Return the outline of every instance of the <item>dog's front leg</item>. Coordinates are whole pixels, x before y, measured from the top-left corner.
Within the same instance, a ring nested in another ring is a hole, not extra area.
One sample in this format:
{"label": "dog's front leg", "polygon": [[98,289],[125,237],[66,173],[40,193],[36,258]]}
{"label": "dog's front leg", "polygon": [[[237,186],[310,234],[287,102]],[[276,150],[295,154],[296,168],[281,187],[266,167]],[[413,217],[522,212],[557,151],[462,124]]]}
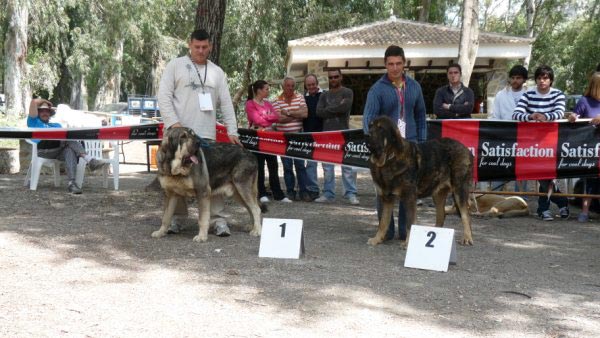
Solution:
{"label": "dog's front leg", "polygon": [[178,198],[176,195],[170,194],[166,194],[165,199],[166,197],[166,205],[164,211],[163,216],[159,230],[153,232],[152,237],[157,238],[164,237],[167,233],[168,227],[170,226],[172,217],[174,213],[177,204]]}
{"label": "dog's front leg", "polygon": [[208,230],[209,226],[210,218],[210,212],[211,200],[210,195],[202,197],[198,197],[199,218],[198,220],[199,232],[197,236],[195,236],[193,240],[197,242],[203,242],[207,241]]}
{"label": "dog's front leg", "polygon": [[402,200],[404,203],[406,226],[406,240],[401,242],[401,248],[406,249],[409,241],[410,235],[410,231],[413,224],[415,223],[416,219],[417,206],[416,199],[416,190],[412,192],[405,195]]}
{"label": "dog's front leg", "polygon": [[384,239],[387,232],[392,214],[393,207],[395,203],[395,196],[387,196],[385,197],[380,197],[382,205],[382,210],[379,221],[378,230],[375,236],[368,240],[368,244],[374,246],[383,242]]}

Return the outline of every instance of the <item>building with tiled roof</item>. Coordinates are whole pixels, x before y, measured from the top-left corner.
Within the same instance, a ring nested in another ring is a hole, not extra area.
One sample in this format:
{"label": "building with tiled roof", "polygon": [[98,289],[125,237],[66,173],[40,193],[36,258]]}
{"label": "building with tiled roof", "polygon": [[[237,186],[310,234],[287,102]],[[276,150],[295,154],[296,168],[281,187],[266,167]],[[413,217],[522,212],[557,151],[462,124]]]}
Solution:
{"label": "building with tiled roof", "polygon": [[[393,44],[403,47],[407,61],[407,71],[421,83],[429,113],[436,88],[447,83],[445,72],[447,66],[458,61],[459,44],[461,32],[460,28],[414,21],[398,19],[393,16],[386,20],[320,34],[289,41],[286,61],[287,73],[301,80],[307,73],[314,73],[319,77],[321,87],[327,87],[326,70],[333,68],[340,68],[344,75],[344,84],[355,91],[355,100],[353,107],[353,114],[361,114],[367,90],[385,71],[383,56],[386,48]],[[490,98],[506,83],[507,62],[512,61],[522,61],[530,56],[533,39],[479,31],[479,46],[470,84],[478,97]],[[487,101],[491,106],[491,99]]]}
{"label": "building with tiled roof", "polygon": [[[299,76],[308,71],[310,61],[327,61],[327,67],[340,67],[357,72],[364,72],[379,69],[383,73],[383,53],[388,46],[394,44],[404,48],[410,70],[417,71],[424,69],[444,69],[451,60],[457,61],[460,37],[460,29],[455,27],[398,19],[392,16],[390,19],[293,40],[288,42],[287,65],[288,73]],[[532,39],[480,31],[476,68],[494,68],[493,62],[528,58],[531,51]]]}

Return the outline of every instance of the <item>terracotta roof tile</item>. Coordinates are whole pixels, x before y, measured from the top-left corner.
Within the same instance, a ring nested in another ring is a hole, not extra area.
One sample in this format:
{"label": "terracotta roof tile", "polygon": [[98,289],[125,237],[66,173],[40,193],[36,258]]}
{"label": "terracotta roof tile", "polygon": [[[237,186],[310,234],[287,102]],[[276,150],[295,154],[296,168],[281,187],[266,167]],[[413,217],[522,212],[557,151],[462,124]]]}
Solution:
{"label": "terracotta roof tile", "polygon": [[[289,41],[288,46],[371,46],[395,44],[400,45],[448,44],[455,45],[459,43],[460,37],[460,28],[400,19],[390,18],[390,19],[354,27],[311,36],[295,40]],[[499,44],[530,43],[532,39],[527,38],[480,31],[480,44]]]}

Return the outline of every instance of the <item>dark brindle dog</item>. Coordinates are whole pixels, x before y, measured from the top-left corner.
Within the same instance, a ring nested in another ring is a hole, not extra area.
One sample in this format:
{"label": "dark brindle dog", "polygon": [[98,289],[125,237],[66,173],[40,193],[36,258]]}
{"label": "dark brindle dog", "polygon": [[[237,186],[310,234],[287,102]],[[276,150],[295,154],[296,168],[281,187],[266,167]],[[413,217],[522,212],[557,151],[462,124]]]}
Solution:
{"label": "dark brindle dog", "polygon": [[377,234],[367,242],[372,245],[376,245],[382,242],[387,231],[392,211],[398,198],[405,203],[407,231],[416,219],[416,199],[431,196],[436,206],[436,226],[443,226],[445,215],[445,203],[448,193],[452,193],[457,207],[460,212],[464,229],[461,243],[465,245],[473,245],[468,205],[468,197],[472,182],[473,157],[468,148],[453,139],[445,138],[427,141],[418,144],[406,141],[400,134],[399,130],[395,123],[387,117],[378,117],[369,124],[369,134],[367,138],[371,153],[370,160],[370,166],[371,174],[382,200],[383,208]]}
{"label": "dark brindle dog", "polygon": [[157,153],[157,159],[159,172],[158,177],[166,196],[164,213],[160,229],[152,233],[153,237],[159,238],[166,234],[179,198],[196,197],[199,209],[199,234],[194,237],[194,241],[206,241],[210,218],[210,207],[211,195],[221,194],[227,196],[233,196],[246,207],[252,218],[253,225],[249,233],[254,236],[259,236],[261,232],[261,206],[257,199],[257,162],[255,157],[248,151],[238,145],[222,143],[212,143],[206,147],[201,147],[196,134],[190,128],[172,128],[167,130]]}

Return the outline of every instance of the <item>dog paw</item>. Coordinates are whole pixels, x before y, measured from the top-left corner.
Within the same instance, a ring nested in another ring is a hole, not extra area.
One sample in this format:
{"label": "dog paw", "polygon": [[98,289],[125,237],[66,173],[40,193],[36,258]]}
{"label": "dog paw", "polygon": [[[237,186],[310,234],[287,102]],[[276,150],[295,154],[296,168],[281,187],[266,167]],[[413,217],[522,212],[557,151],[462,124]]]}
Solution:
{"label": "dog paw", "polygon": [[471,246],[473,245],[473,241],[472,238],[466,239],[468,238],[464,238],[458,243],[464,246]]}
{"label": "dog paw", "polygon": [[151,236],[154,238],[160,238],[165,236],[166,234],[166,233],[159,230],[155,231],[154,231]]}
{"label": "dog paw", "polygon": [[206,242],[207,240],[207,235],[196,235],[193,239],[193,241],[198,242]]}
{"label": "dog paw", "polygon": [[254,229],[248,233],[252,236],[258,237],[259,235],[260,237],[260,231],[256,229]]}
{"label": "dog paw", "polygon": [[378,240],[375,236],[374,238],[370,238],[367,242],[367,244],[374,246],[377,245],[381,243],[381,240]]}

